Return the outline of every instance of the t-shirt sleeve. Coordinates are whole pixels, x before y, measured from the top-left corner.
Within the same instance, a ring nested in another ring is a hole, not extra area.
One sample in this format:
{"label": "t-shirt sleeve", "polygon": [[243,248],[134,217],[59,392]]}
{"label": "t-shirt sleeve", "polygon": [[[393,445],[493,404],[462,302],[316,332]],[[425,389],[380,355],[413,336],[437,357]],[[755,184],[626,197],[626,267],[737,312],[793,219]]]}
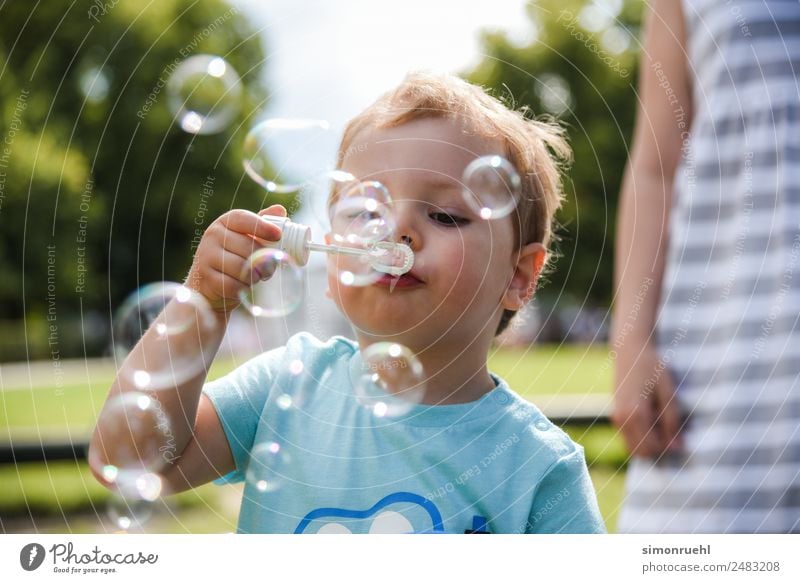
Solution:
{"label": "t-shirt sleeve", "polygon": [[235,464],[236,469],[221,479],[221,483],[243,481],[250,451],[253,446],[257,428],[268,397],[273,387],[286,348],[282,347],[257,356],[228,374],[205,385],[203,391],[213,404],[225,433]]}
{"label": "t-shirt sleeve", "polygon": [[577,445],[575,450],[560,458],[552,464],[536,490],[526,533],[569,533],[574,534],[605,533],[606,529],[598,506],[595,493],[584,458],[583,449]]}

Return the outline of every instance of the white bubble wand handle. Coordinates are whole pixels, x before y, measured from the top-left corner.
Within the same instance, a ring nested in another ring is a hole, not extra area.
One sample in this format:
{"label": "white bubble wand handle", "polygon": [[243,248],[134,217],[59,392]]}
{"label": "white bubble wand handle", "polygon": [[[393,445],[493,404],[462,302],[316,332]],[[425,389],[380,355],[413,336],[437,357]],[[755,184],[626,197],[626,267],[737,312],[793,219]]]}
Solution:
{"label": "white bubble wand handle", "polygon": [[410,271],[414,262],[414,254],[410,247],[404,244],[387,241],[381,241],[366,248],[359,248],[315,243],[311,241],[311,227],[293,222],[289,218],[263,214],[261,218],[280,227],[282,232],[281,239],[270,245],[278,248],[287,253],[301,266],[307,265],[311,250],[333,254],[338,254],[354,256],[367,256],[372,268],[380,272],[395,276],[400,276]]}

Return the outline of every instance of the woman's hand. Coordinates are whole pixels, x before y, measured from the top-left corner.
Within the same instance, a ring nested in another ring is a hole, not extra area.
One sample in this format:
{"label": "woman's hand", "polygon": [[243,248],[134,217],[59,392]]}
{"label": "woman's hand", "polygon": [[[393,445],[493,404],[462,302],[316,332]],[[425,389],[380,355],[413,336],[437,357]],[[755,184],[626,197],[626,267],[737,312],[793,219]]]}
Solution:
{"label": "woman's hand", "polygon": [[656,349],[649,343],[645,343],[641,351],[629,346],[619,350],[616,366],[616,387],[614,409],[612,415],[612,421],[620,430],[630,452],[637,457],[658,457],[666,452],[676,452],[681,450],[683,445],[680,435],[681,417],[677,401],[674,384],[665,363],[659,358]]}

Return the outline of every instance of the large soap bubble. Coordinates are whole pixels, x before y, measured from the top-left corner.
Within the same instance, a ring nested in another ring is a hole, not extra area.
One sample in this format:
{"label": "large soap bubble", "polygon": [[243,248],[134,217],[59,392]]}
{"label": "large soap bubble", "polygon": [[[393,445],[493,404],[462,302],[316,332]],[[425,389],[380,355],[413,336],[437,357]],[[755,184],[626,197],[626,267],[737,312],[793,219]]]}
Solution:
{"label": "large soap bubble", "polygon": [[245,476],[247,483],[254,487],[258,493],[268,493],[276,491],[291,482],[292,457],[283,445],[275,441],[269,441],[256,445],[251,451]]}
{"label": "large soap bubble", "polygon": [[180,63],[171,75],[167,83],[167,92],[168,104],[181,128],[188,133],[197,134],[211,134],[220,132],[234,120],[240,108],[242,91],[240,78],[231,65],[220,56],[212,55],[195,55]]}
{"label": "large soap bubble", "polygon": [[239,297],[242,304],[254,317],[281,317],[293,312],[302,302],[305,291],[305,281],[304,272],[290,255],[282,250],[267,247],[255,251],[245,263],[240,279],[250,284],[240,292]]}
{"label": "large soap bubble", "polygon": [[[117,312],[114,323],[114,353],[119,361],[125,360],[119,372],[126,380],[142,390],[152,390],[172,387],[201,373],[207,363],[207,353],[213,348],[203,343],[203,335],[218,325],[211,306],[202,295],[180,284],[172,282],[160,282],[146,285],[132,293]],[[148,330],[152,340],[147,350],[142,350],[134,360],[126,360],[129,354]]]}
{"label": "large soap bubble", "polygon": [[97,429],[104,440],[89,450],[88,460],[90,467],[117,491],[122,496],[133,499],[154,500],[161,494],[161,481],[159,474],[177,458],[171,420],[154,397],[138,391],[126,391],[108,400],[97,421]]}
{"label": "large soap bubble", "polygon": [[378,342],[371,345],[361,352],[361,363],[356,375],[354,387],[357,401],[377,418],[389,418],[408,413],[415,404],[421,403],[425,395],[425,380],[422,364],[409,348],[397,343],[387,342]]}
{"label": "large soap bubble", "polygon": [[363,286],[373,284],[385,274],[374,267],[378,255],[372,251],[377,245],[393,237],[395,229],[392,201],[388,191],[381,183],[374,181],[353,181],[342,186],[329,206],[331,244],[340,248],[340,253],[333,252],[328,267],[336,272],[337,280],[342,284],[348,286]]}
{"label": "large soap bubble", "polygon": [[325,159],[335,150],[330,124],[325,120],[274,118],[260,122],[247,134],[244,144],[244,169],[251,178],[269,192],[280,193],[289,193],[298,191],[313,178]]}

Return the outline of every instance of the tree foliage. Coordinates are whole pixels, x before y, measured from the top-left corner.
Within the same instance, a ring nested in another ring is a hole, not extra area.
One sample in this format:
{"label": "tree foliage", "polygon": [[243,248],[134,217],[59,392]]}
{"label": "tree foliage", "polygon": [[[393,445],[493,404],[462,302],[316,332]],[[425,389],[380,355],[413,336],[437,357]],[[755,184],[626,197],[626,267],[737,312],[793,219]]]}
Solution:
{"label": "tree foliage", "polygon": [[[92,2],[6,2],[0,9],[0,102],[3,111],[0,126],[0,322],[26,318],[28,338],[12,338],[0,343],[0,360],[50,355],[54,347],[41,345],[41,330],[50,333],[55,325],[60,356],[83,354],[83,344],[88,341],[88,352],[100,351],[114,309],[126,295],[147,281],[182,280],[190,264],[193,238],[215,217],[232,206],[259,209],[264,193],[243,176],[240,143],[264,100],[261,71],[264,59],[261,38],[242,14],[222,0],[160,0],[146,3],[133,0],[96,0]],[[223,55],[241,76],[245,91],[241,111],[230,127],[218,135],[196,136],[181,131],[173,121],[164,85],[174,67],[186,57],[202,53]],[[31,347],[32,353],[9,353],[12,346]]]}
{"label": "tree foliage", "polygon": [[[567,128],[575,157],[567,173],[565,203],[559,214],[559,243],[555,246],[559,256],[549,277],[550,283],[539,292],[546,300],[602,306],[610,304],[612,292],[612,259],[618,191],[628,154],[636,107],[636,64],[639,47],[639,26],[642,4],[639,0],[612,2],[585,2],[574,0],[546,0],[528,5],[528,13],[535,36],[534,42],[519,47],[504,33],[487,33],[483,39],[485,58],[467,77],[472,81],[493,89],[496,96],[518,107],[528,107],[534,115],[554,114]],[[620,9],[617,15],[610,13],[616,3]]]}

